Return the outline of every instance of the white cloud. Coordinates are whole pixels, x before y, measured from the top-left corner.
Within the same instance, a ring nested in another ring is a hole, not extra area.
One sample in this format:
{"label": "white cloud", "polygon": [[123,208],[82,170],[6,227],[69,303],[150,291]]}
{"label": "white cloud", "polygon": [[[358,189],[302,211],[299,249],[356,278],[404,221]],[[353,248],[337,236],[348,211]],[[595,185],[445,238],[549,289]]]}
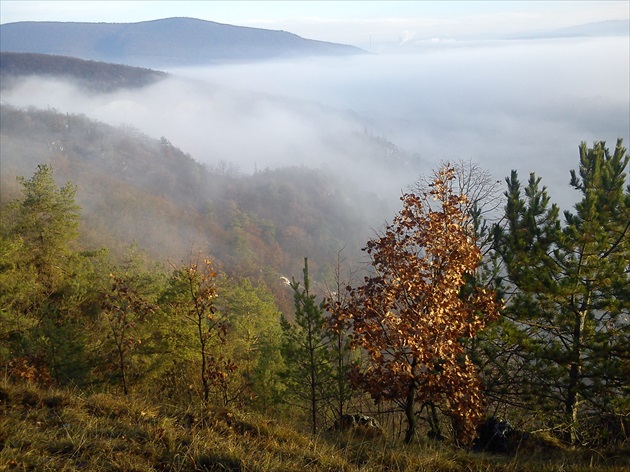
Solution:
{"label": "white cloud", "polygon": [[406,30],[402,32],[399,43],[402,45],[412,40],[416,37],[416,32],[414,31]]}

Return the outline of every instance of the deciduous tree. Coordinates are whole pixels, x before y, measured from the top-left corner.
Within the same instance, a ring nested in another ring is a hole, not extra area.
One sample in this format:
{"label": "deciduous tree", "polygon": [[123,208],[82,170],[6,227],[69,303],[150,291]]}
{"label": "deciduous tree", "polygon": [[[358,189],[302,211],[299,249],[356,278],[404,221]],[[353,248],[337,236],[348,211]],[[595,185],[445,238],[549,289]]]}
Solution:
{"label": "deciduous tree", "polygon": [[[347,293],[344,288],[352,282],[344,279],[344,266],[348,261],[342,257],[342,250],[336,252],[336,260],[332,268],[332,279],[330,284],[327,288],[326,307],[328,312],[325,317],[325,330],[330,340],[329,350],[331,361],[331,369],[334,380],[331,390],[331,402],[335,420],[339,420],[345,414],[350,400],[357,394],[347,378],[353,361],[357,356],[351,351],[348,327],[339,314],[345,309],[347,301]],[[352,279],[352,274],[347,274],[348,279]]]}
{"label": "deciduous tree", "polygon": [[402,196],[403,208],[380,237],[368,241],[365,251],[370,255],[375,274],[364,279],[364,284],[354,288],[349,287],[350,299],[346,308],[341,311],[341,320],[350,324],[352,344],[366,350],[369,357],[369,367],[353,371],[354,381],[373,396],[375,400],[390,400],[396,402],[405,412],[408,427],[404,441],[411,442],[415,434],[417,405],[431,404],[438,405],[453,418],[459,441],[470,442],[474,436],[474,427],[482,412],[481,384],[475,368],[465,352],[461,339],[473,337],[488,321],[498,317],[498,307],[494,292],[480,288],[468,294],[461,293],[466,276],[474,271],[479,263],[480,253],[472,236],[466,196],[454,192],[453,183],[455,172],[451,166],[445,166],[437,173],[430,186],[420,195],[410,193]]}
{"label": "deciduous tree", "polygon": [[[168,286],[161,303],[168,304],[173,322],[173,329],[179,331],[175,334],[180,338],[180,344],[174,348],[191,349],[190,340],[186,335],[188,331],[196,341],[196,347],[192,348],[196,352],[199,363],[199,376],[202,388],[202,399],[204,403],[209,403],[211,390],[215,386],[220,386],[234,369],[232,362],[216,350],[217,345],[224,343],[227,327],[224,316],[216,316],[215,299],[218,295],[216,287],[216,280],[217,274],[213,269],[211,261],[198,256],[196,260],[191,261],[187,266],[175,267]],[[192,331],[187,330],[192,327]]]}
{"label": "deciduous tree", "polygon": [[147,301],[133,284],[132,279],[110,273],[111,283],[111,290],[105,296],[102,303],[103,313],[108,330],[109,338],[114,346],[115,354],[115,361],[122,382],[123,394],[127,395],[129,391],[128,370],[129,358],[142,343],[143,339],[140,326],[145,323],[155,307]]}

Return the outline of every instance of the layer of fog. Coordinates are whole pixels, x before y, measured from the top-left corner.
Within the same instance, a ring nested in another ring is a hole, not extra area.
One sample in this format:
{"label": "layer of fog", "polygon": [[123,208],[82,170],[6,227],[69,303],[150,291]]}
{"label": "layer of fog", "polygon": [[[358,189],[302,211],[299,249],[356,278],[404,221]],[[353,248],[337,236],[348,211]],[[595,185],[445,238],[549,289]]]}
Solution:
{"label": "layer of fog", "polygon": [[[224,160],[236,164],[244,173],[291,164],[325,167],[345,175],[352,174],[374,191],[391,198],[444,160],[472,160],[501,180],[516,168],[524,181],[531,171],[542,177],[555,201],[567,209],[575,197],[568,186],[569,170],[578,167],[578,143],[605,140],[612,149],[618,136],[630,145],[629,38],[614,38],[487,42],[445,47],[430,47],[422,54],[387,56],[377,55],[209,67],[201,69],[172,70],[173,78],[147,88],[100,95],[88,94],[60,81],[30,80],[2,94],[2,101],[18,106],[52,107],[64,112],[79,113],[112,124],[127,124],[157,138],[164,136],[195,159],[212,165]],[[393,160],[388,172],[363,160],[372,150],[366,137],[380,136],[394,143],[411,161],[400,173],[392,170],[399,164]]]}

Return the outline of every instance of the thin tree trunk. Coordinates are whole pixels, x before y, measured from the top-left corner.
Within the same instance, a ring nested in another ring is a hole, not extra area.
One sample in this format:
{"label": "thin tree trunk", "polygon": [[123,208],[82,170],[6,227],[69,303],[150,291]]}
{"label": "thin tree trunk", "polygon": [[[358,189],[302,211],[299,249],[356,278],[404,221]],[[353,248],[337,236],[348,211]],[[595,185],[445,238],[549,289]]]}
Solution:
{"label": "thin tree trunk", "polygon": [[312,334],[311,329],[309,324],[309,345],[310,367],[310,383],[311,405],[312,433],[316,435],[317,429],[317,400],[316,383],[317,379],[315,369],[315,362],[314,349],[312,345]]}
{"label": "thin tree trunk", "polygon": [[429,423],[432,430],[429,432],[431,439],[438,440],[442,440],[444,439],[441,433],[440,422],[439,418],[437,415],[437,410],[435,405],[433,402],[429,402],[428,407]]}
{"label": "thin tree trunk", "polygon": [[407,429],[404,441],[407,445],[411,443],[415,435],[416,422],[415,411],[415,402],[416,390],[413,382],[409,389],[407,395],[405,406],[405,413],[407,421]]}
{"label": "thin tree trunk", "polygon": [[201,377],[203,388],[203,395],[204,403],[207,404],[209,400],[209,388],[207,376],[206,354],[205,347],[205,339],[203,334],[202,325],[202,320],[199,315],[198,322],[198,332],[200,341],[201,351]]}
{"label": "thin tree trunk", "polygon": [[565,410],[569,427],[568,439],[573,444],[578,441],[578,429],[577,425],[578,415],[579,389],[579,382],[582,368],[581,353],[582,338],[586,316],[585,312],[581,311],[575,315],[575,321],[572,339],[572,358],[569,371],[569,380],[567,390],[567,397],[565,401]]}
{"label": "thin tree trunk", "polygon": [[345,390],[345,380],[343,377],[343,369],[344,365],[343,360],[343,340],[342,336],[341,331],[337,335],[337,365],[337,371],[338,393],[338,418],[342,417],[344,412]]}
{"label": "thin tree trunk", "polygon": [[124,397],[128,395],[128,389],[126,377],[126,373],[124,359],[124,350],[121,344],[118,345],[119,364],[122,380]]}

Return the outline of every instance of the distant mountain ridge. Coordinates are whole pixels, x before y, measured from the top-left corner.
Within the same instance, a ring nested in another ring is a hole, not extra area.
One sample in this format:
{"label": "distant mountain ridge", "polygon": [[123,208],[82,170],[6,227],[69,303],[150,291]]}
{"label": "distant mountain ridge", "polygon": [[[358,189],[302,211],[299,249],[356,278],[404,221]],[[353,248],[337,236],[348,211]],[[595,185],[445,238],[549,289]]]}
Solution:
{"label": "distant mountain ridge", "polygon": [[123,88],[139,88],[156,82],[167,77],[166,73],[150,69],[79,59],[71,57],[30,53],[0,52],[0,90],[7,89],[27,76],[53,77],[63,79],[68,79],[87,89],[102,92],[109,92]]}
{"label": "distant mountain ridge", "polygon": [[83,59],[155,68],[200,65],[233,61],[247,61],[289,57],[360,54],[366,52],[356,47],[320,41],[309,40],[288,32],[236,26],[190,18],[170,18],[134,23],[27,22],[19,22],[0,25],[0,46],[3,51],[36,53],[69,56]]}
{"label": "distant mountain ridge", "polygon": [[592,37],[626,36],[630,35],[630,20],[607,20],[568,27],[552,30],[532,33],[513,35],[509,36],[509,39],[538,39]]}

